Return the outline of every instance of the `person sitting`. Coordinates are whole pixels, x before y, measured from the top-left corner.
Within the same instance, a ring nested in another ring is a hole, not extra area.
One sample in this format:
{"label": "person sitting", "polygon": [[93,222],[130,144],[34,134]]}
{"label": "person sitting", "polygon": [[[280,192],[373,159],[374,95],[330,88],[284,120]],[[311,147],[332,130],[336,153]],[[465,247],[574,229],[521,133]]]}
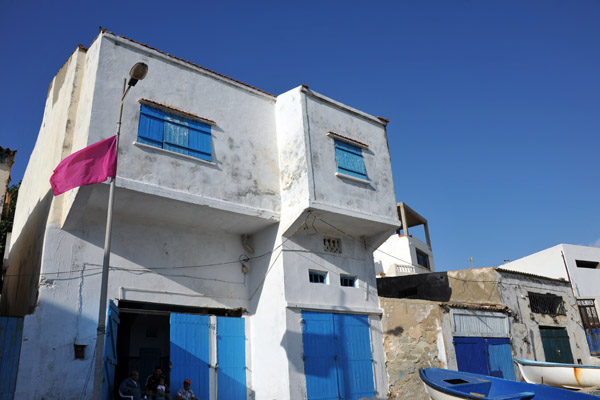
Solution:
{"label": "person sitting", "polygon": [[148,376],[145,387],[146,393],[152,399],[156,398],[157,392],[157,387],[159,384],[161,377],[167,383],[166,377],[162,375],[162,370],[160,366],[156,366],[153,375]]}
{"label": "person sitting", "polygon": [[159,383],[159,385],[157,385],[155,400],[167,400],[166,393],[165,378],[161,376]]}
{"label": "person sitting", "polygon": [[176,399],[179,400],[198,400],[195,396],[193,392],[190,388],[191,382],[189,379],[187,379],[183,381],[183,388],[180,388],[177,393]]}
{"label": "person sitting", "polygon": [[137,370],[132,370],[129,375],[129,377],[122,381],[119,387],[119,391],[122,396],[131,396],[135,400],[141,400],[141,390],[137,382],[139,378],[139,374]]}

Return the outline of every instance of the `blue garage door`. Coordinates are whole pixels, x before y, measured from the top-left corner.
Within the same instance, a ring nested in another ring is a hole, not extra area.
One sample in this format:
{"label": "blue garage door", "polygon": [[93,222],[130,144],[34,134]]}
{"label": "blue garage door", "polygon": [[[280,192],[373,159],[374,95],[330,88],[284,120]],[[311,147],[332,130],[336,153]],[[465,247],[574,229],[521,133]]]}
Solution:
{"label": "blue garage door", "polygon": [[506,379],[516,380],[512,359],[512,355],[509,338],[458,337],[454,337],[454,343],[456,354],[458,370],[466,372],[498,377]]}
{"label": "blue garage door", "polygon": [[302,316],[304,321],[303,330],[303,341],[307,390],[307,398],[311,400],[324,399],[357,399],[375,396],[370,335],[368,317],[363,315],[339,314],[303,311]]}

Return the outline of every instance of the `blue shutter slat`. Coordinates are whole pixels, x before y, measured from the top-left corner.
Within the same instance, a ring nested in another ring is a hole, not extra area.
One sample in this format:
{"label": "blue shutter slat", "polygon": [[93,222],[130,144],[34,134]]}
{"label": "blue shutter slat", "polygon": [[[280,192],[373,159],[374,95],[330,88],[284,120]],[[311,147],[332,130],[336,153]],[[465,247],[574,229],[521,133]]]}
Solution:
{"label": "blue shutter slat", "polygon": [[170,385],[174,391],[181,387],[184,379],[191,379],[191,389],[200,400],[209,400],[209,317],[204,315],[197,315],[172,313],[170,319],[170,357],[172,365],[170,376]]}
{"label": "blue shutter slat", "polygon": [[373,365],[368,317],[364,315],[340,314],[334,314],[336,340],[338,359],[338,373],[340,397],[346,399],[353,399],[370,398],[375,396]]}
{"label": "blue shutter slat", "polygon": [[220,398],[231,400],[241,400],[246,399],[246,376],[245,353],[245,327],[243,318],[217,317],[217,375],[218,386],[217,390]]}
{"label": "blue shutter slat", "polygon": [[335,143],[335,147],[357,155],[362,156],[362,151],[360,147],[353,145],[350,144],[342,141],[336,140]]}

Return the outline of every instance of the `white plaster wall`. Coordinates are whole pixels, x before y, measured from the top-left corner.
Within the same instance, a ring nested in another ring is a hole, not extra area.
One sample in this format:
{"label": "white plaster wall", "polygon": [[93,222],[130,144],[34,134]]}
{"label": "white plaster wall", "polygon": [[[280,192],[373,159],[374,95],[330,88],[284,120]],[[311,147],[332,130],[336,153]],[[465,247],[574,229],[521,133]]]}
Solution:
{"label": "white plaster wall", "polygon": [[[321,230],[317,232],[309,232],[301,230],[288,240],[283,243],[283,256],[285,271],[285,292],[286,300],[290,306],[307,309],[314,309],[346,311],[356,310],[362,312],[375,312],[379,310],[379,304],[371,251],[365,251],[364,243],[347,237],[340,238],[342,242],[342,254],[325,252],[323,246],[323,237],[336,237],[336,232]],[[315,270],[327,273],[327,284],[310,283],[309,278],[309,270]],[[340,283],[340,275],[356,276],[356,287],[343,287]]]}
{"label": "white plaster wall", "polygon": [[312,175],[310,171],[309,147],[308,139],[305,129],[305,113],[302,93],[300,88],[296,88],[278,96],[276,106],[276,119],[279,160],[281,196],[282,207],[281,220],[283,228],[287,229],[309,205],[309,201],[312,197]]}
{"label": "white plaster wall", "polygon": [[[309,90],[303,90],[307,119],[307,132],[309,136],[309,146],[314,184],[314,194],[313,205],[332,206],[339,210],[346,210],[387,220],[396,226],[398,220],[390,157],[384,123],[374,118]],[[326,134],[330,131],[366,144],[370,147],[362,151],[369,182],[368,184],[359,183],[336,176],[337,168],[335,156],[334,140]]]}
{"label": "white plaster wall", "polygon": [[[573,288],[577,297],[596,297],[600,296],[600,269],[590,269],[577,267],[576,260],[590,261],[594,261],[600,264],[600,248],[596,247],[562,244],[562,248],[564,253],[566,262],[569,269],[570,276],[573,283]],[[558,261],[562,262],[562,258]]]}
{"label": "white plaster wall", "polygon": [[530,273],[555,279],[563,279],[568,280],[567,272],[561,256],[562,245],[558,245],[499,266],[504,269]]}
{"label": "white plaster wall", "polygon": [[[277,140],[275,126],[275,98],[224,79],[124,39],[120,39],[111,34],[101,36],[101,47],[88,141],[95,142],[113,135],[118,117],[120,96],[124,77],[128,76],[129,69],[137,62],[145,62],[149,68],[147,77],[133,88],[125,99],[119,152],[117,185],[173,198],[180,199],[182,193],[197,197],[198,201],[228,210],[228,204],[249,206],[256,215],[263,212],[278,213],[280,208]],[[212,164],[134,145],[137,138],[140,105],[139,98],[146,98],[215,121],[212,131],[213,156]]]}
{"label": "white plaster wall", "polygon": [[[375,268],[378,275],[382,273],[388,276],[395,276],[395,265],[408,266],[414,268],[414,273],[435,272],[433,253],[424,242],[417,238],[394,234],[375,250],[373,254],[375,263]],[[430,264],[430,270],[420,267],[417,262],[417,257],[416,250],[417,248],[428,255]]]}

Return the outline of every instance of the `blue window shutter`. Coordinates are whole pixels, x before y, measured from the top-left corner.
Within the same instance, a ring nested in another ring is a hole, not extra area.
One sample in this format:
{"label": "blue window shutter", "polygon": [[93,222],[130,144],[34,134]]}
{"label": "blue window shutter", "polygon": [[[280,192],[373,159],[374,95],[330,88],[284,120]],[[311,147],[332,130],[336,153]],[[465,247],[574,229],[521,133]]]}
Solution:
{"label": "blue window shutter", "polygon": [[201,400],[209,400],[209,317],[204,315],[197,315],[172,313],[170,319],[170,357],[172,365],[170,376],[170,383],[173,395],[182,385],[184,379],[191,379],[190,387],[196,396]]}
{"label": "blue window shutter", "polygon": [[335,149],[338,172],[342,173],[363,179],[367,179],[367,175],[361,148],[335,139]]}
{"label": "blue window shutter", "polygon": [[165,113],[159,110],[148,107],[144,105],[141,105],[138,133],[138,142],[146,144],[156,147],[161,148],[163,147],[163,141],[164,121]]}
{"label": "blue window shutter", "polygon": [[12,400],[14,398],[22,339],[23,329],[23,317],[10,317],[0,316],[0,369],[2,372],[0,375],[0,399]]}
{"label": "blue window shutter", "polygon": [[247,398],[246,391],[245,338],[245,328],[244,319],[240,318],[222,317],[217,317],[217,365],[218,397],[223,399],[234,400],[244,400]]}
{"label": "blue window shutter", "polygon": [[117,351],[117,332],[120,321],[119,316],[119,310],[112,300],[109,300],[105,336],[104,360],[103,365],[102,399],[108,400],[113,398],[115,368],[118,362]]}
{"label": "blue window shutter", "polygon": [[188,121],[190,130],[189,135],[189,143],[190,155],[204,160],[211,161],[212,157],[212,144],[211,129],[210,125],[191,120]]}
{"label": "blue window shutter", "polygon": [[138,141],[141,143],[201,159],[208,161],[212,161],[212,143],[211,126],[202,122],[166,113],[158,109],[141,104],[138,134]]}
{"label": "blue window shutter", "polygon": [[375,396],[373,368],[373,361],[371,349],[370,333],[368,317],[365,315],[339,314],[334,314],[334,326],[336,338],[336,349],[338,357],[338,373],[340,397],[344,399],[352,399],[371,398]]}
{"label": "blue window shutter", "polygon": [[333,318],[333,314],[303,311],[302,316],[304,321],[303,326],[303,333],[302,337],[303,341],[305,373],[308,399],[336,399],[339,397],[336,354]]}

